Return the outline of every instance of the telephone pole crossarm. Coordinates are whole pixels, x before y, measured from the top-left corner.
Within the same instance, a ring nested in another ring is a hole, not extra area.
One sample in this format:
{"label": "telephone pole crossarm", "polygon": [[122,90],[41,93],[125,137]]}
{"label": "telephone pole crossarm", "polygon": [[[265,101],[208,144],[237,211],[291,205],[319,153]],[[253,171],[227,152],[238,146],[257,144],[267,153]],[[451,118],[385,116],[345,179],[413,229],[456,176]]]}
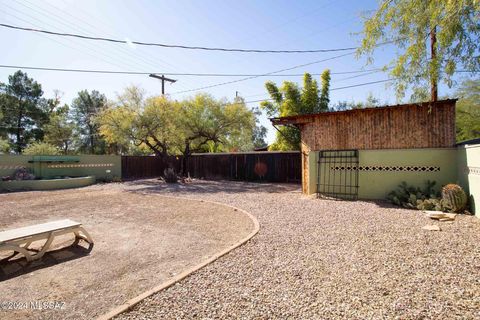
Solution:
{"label": "telephone pole crossarm", "polygon": [[150,74],[149,77],[155,78],[161,80],[162,84],[162,95],[166,94],[163,92],[165,91],[164,87],[165,81],[167,81],[171,83],[175,83],[177,80],[172,79],[168,78],[163,75],[160,76],[155,74]]}

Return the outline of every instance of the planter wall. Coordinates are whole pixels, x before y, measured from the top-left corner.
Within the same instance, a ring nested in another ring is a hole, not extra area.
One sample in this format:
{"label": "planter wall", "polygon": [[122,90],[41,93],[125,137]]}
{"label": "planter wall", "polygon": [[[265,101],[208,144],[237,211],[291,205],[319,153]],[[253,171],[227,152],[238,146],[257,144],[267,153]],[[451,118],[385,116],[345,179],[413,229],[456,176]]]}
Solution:
{"label": "planter wall", "polygon": [[49,190],[62,189],[75,188],[87,186],[95,183],[96,180],[94,176],[89,176],[85,177],[82,177],[63,179],[39,180],[0,181],[0,191],[28,191]]}

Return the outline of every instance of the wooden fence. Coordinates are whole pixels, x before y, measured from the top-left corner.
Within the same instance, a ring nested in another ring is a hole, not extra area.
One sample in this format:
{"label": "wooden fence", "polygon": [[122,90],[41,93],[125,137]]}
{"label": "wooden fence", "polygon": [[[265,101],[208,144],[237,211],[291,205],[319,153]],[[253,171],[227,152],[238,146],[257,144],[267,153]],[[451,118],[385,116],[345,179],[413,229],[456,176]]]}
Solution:
{"label": "wooden fence", "polygon": [[[195,154],[188,158],[186,165],[191,177],[206,179],[220,179],[246,181],[287,182],[301,183],[301,158],[299,152],[252,152],[250,153],[231,153],[209,154]],[[166,158],[147,156],[122,156],[122,175],[123,179],[132,179],[158,177],[162,176],[165,168],[172,167],[179,173],[182,169],[183,157],[172,157]]]}
{"label": "wooden fence", "polygon": [[250,153],[209,154],[196,154],[189,158],[188,167],[190,174],[197,178],[214,179],[222,179],[246,181],[286,182],[301,182],[301,158],[299,152],[254,152]]}
{"label": "wooden fence", "polygon": [[181,161],[180,157],[169,157],[143,156],[122,156],[122,179],[126,180],[133,179],[146,178],[159,177],[163,175],[166,168],[170,167],[174,168],[177,172],[180,171]]}

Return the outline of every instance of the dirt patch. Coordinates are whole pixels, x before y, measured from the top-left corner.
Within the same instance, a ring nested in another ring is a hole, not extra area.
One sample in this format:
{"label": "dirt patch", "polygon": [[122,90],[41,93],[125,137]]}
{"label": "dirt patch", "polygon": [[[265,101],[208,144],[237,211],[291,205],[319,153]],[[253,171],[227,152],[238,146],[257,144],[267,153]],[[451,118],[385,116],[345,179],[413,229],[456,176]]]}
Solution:
{"label": "dirt patch", "polygon": [[[112,308],[170,278],[233,244],[250,233],[254,226],[250,218],[233,208],[200,201],[169,198],[142,192],[131,192],[109,185],[49,192],[31,192],[8,194],[0,194],[0,229],[7,229],[64,218],[69,218],[83,223],[94,239],[95,245],[91,253],[79,246],[71,246],[73,235],[59,237],[52,249],[40,260],[27,265],[24,258],[0,263],[0,289],[2,302],[57,302],[64,308],[51,310],[32,310],[30,304],[25,310],[24,305],[17,306],[22,310],[0,310],[0,319],[90,319],[106,312]],[[8,254],[2,252],[0,259]]]}

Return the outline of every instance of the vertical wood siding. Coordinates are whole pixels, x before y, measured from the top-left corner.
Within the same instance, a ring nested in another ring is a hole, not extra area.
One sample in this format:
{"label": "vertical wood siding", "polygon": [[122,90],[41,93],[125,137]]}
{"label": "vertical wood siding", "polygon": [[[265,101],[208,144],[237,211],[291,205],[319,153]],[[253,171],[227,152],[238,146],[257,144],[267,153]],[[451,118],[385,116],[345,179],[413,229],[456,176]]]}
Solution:
{"label": "vertical wood siding", "polygon": [[345,112],[319,114],[315,116],[307,123],[301,124],[302,142],[311,150],[380,149],[434,148],[443,147],[453,147],[455,143],[455,100],[438,102],[433,105],[424,104],[418,105],[414,104],[396,107],[375,108]]}

